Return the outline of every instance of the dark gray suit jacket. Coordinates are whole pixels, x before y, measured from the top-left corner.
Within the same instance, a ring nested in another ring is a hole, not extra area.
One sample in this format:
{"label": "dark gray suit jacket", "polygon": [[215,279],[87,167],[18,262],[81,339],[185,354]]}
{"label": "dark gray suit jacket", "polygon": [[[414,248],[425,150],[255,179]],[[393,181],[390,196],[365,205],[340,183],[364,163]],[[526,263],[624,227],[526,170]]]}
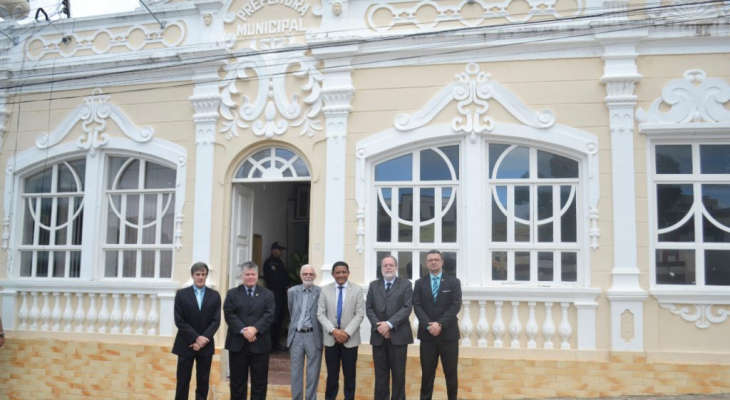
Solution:
{"label": "dark gray suit jacket", "polygon": [[375,346],[382,345],[385,340],[381,334],[377,332],[377,322],[384,321],[390,322],[393,326],[391,333],[391,343],[395,345],[405,345],[413,343],[413,336],[411,330],[409,318],[412,310],[413,292],[410,281],[406,279],[396,278],[395,282],[386,296],[384,279],[381,278],[370,283],[366,301],[366,315],[371,324],[372,328],[370,344]]}
{"label": "dark gray suit jacket", "polygon": [[[442,274],[437,300],[434,304],[431,283],[431,275],[428,274],[416,281],[414,289],[414,311],[419,321],[419,326],[417,336],[419,340],[426,341],[436,340],[443,341],[454,341],[460,338],[457,315],[461,309],[462,301],[462,294],[460,280],[452,276]],[[439,322],[442,326],[442,332],[437,338],[427,331],[428,322]]]}
{"label": "dark gray suit jacket", "polygon": [[[288,306],[291,317],[287,337],[287,346],[291,347],[297,324],[302,313],[302,293],[304,288],[301,284],[288,289]],[[310,288],[311,292],[311,296],[307,307],[312,324],[313,331],[315,342],[317,349],[322,349],[323,343],[322,327],[317,317],[318,300],[321,288],[313,284]]]}
{"label": "dark gray suit jacket", "polygon": [[[203,295],[202,308],[199,309],[193,286],[177,290],[174,302],[174,320],[178,329],[172,350],[174,354],[184,357],[192,357],[197,354],[213,356],[215,349],[214,336],[220,325],[220,319],[221,299],[219,293],[212,288],[206,287]],[[189,347],[196,341],[198,336],[204,336],[211,341],[198,352]]]}
{"label": "dark gray suit jacket", "polygon": [[[224,349],[235,352],[242,351],[246,345],[252,354],[268,353],[271,349],[271,337],[269,330],[274,318],[275,306],[273,292],[260,286],[255,286],[253,299],[248,298],[245,285],[241,285],[228,291],[223,307],[225,319],[228,326],[228,330]],[[241,329],[253,325],[257,330],[257,340],[250,344],[241,333]]]}

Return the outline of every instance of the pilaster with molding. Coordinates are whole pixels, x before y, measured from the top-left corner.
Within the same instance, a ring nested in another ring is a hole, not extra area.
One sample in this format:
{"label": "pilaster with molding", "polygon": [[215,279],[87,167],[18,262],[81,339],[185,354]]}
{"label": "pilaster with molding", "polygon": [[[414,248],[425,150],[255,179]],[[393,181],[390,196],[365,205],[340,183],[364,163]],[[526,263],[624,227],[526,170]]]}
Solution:
{"label": "pilaster with molding", "polygon": [[202,261],[211,264],[211,237],[213,204],[212,203],[214,166],[215,162],[215,136],[219,113],[219,108],[221,97],[218,87],[218,64],[212,64],[196,70],[194,94],[189,99],[195,111],[193,117],[196,127],[196,144],[194,224],[192,262]]}
{"label": "pilaster with molding", "polygon": [[613,250],[614,264],[612,275],[613,283],[608,295],[611,305],[611,349],[617,351],[643,351],[643,302],[648,297],[646,291],[640,287],[640,272],[637,266],[635,187],[634,148],[634,110],[637,100],[633,90],[642,77],[637,71],[636,60],[638,54],[635,48],[641,38],[610,34],[600,38],[605,50],[603,58],[605,65],[601,83],[606,85],[607,95],[605,99],[609,114],[611,141],[612,167],[613,232],[614,244]]}
{"label": "pilaster with molding", "polygon": [[352,82],[351,54],[357,49],[344,48],[330,49],[325,48],[314,51],[315,55],[325,59],[324,64],[325,76],[323,84],[322,93],[325,105],[322,110],[325,118],[327,144],[326,151],[325,211],[324,248],[324,263],[321,274],[323,284],[333,281],[331,274],[331,267],[334,262],[345,259],[345,224],[346,182],[346,160],[348,120],[351,110],[351,101],[355,91]]}

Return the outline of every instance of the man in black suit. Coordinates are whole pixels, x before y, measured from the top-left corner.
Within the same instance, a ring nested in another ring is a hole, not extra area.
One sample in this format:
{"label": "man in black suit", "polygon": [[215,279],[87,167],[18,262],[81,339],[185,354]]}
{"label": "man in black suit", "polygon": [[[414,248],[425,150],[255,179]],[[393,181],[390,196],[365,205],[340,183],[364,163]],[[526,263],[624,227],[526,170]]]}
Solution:
{"label": "man in black suit", "polygon": [[241,265],[243,285],[229,291],[225,300],[223,308],[225,318],[228,328],[225,347],[229,352],[229,360],[231,400],[245,400],[247,396],[247,382],[250,368],[251,380],[251,400],[262,400],[266,398],[267,391],[269,360],[269,353],[271,349],[271,337],[269,331],[274,318],[274,295],[270,290],[257,286],[258,278],[258,266],[254,263],[249,261]]}
{"label": "man in black suit", "polygon": [[439,250],[432,250],[427,253],[426,261],[430,274],[417,280],[415,284],[413,301],[415,313],[419,322],[419,326],[417,336],[420,341],[420,353],[422,372],[421,390],[420,395],[421,400],[431,400],[438,361],[440,356],[446,380],[448,400],[457,400],[458,384],[457,368],[460,336],[457,315],[460,310],[462,302],[462,293],[459,279],[443,274],[443,256]]}
{"label": "man in black suit", "polygon": [[209,388],[209,379],[213,355],[215,354],[214,336],[220,325],[221,298],[218,292],[205,286],[209,270],[208,266],[202,262],[196,262],[191,268],[191,275],[194,284],[190,287],[181,289],[177,291],[174,302],[174,319],[178,330],[171,353],[178,355],[177,374],[176,400],[187,400],[194,361],[196,364],[196,378],[197,382],[196,395],[196,400],[206,400]]}
{"label": "man in black suit", "polygon": [[[410,280],[396,277],[397,267],[397,261],[394,256],[388,255],[381,260],[381,266],[382,278],[370,283],[366,301],[366,314],[372,326],[370,343],[372,346],[375,375],[374,399],[390,400],[405,400],[405,379],[407,352],[408,344],[413,343],[413,336],[411,332],[409,319],[412,309],[413,292]],[[392,373],[392,396],[389,388]]]}

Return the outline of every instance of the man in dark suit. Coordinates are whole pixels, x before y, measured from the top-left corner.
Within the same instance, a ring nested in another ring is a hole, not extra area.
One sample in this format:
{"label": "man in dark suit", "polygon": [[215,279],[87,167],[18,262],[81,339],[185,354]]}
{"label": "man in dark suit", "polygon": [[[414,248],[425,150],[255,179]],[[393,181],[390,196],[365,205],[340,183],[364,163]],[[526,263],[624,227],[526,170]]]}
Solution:
{"label": "man in dark suit", "polygon": [[[301,266],[300,275],[303,283],[288,290],[288,306],[291,317],[291,321],[288,330],[287,343],[290,353],[291,377],[291,388],[292,400],[316,400],[321,364],[323,342],[321,325],[317,318],[317,311],[320,288],[313,283],[316,278],[315,269],[308,265]],[[305,358],[306,360],[306,397],[304,397],[303,389]]]}
{"label": "man in dark suit", "polygon": [[365,315],[364,301],[361,287],[348,280],[350,272],[348,264],[343,261],[333,263],[332,275],[336,281],[321,288],[318,304],[317,317],[323,329],[323,339],[327,377],[325,393],[325,400],[335,400],[339,389],[339,374],[341,365],[344,378],[344,400],[354,400],[356,387],[356,367],[360,337],[360,325]]}
{"label": "man in dark suit", "polygon": [[272,346],[272,351],[275,355],[278,351],[286,351],[287,349],[279,344],[281,329],[286,316],[287,302],[287,291],[290,286],[289,274],[281,257],[286,249],[279,241],[271,243],[271,255],[263,262],[263,276],[266,284],[266,288],[273,292],[275,301],[275,311],[274,320],[270,329]]}
{"label": "man in dark suit", "polygon": [[213,355],[215,351],[214,336],[220,325],[221,298],[218,292],[205,286],[209,270],[208,266],[202,262],[196,262],[191,268],[192,286],[177,291],[174,302],[174,319],[178,330],[171,353],[178,355],[177,372],[176,400],[187,400],[188,396],[193,366],[195,361],[197,386],[196,391],[196,400],[206,400],[209,388],[209,379]]}
{"label": "man in dark suit", "polygon": [[269,332],[274,316],[274,296],[272,292],[257,285],[258,277],[258,266],[254,263],[249,261],[241,265],[242,277],[243,284],[234,289],[229,290],[223,306],[224,314],[228,329],[225,346],[229,353],[230,384],[231,400],[245,400],[247,396],[247,382],[250,368],[251,380],[251,400],[262,400],[266,398],[267,390],[269,361],[271,346],[271,338]]}
{"label": "man in dark suit", "polygon": [[458,384],[457,367],[459,351],[459,341],[460,336],[457,315],[460,310],[462,302],[462,293],[459,279],[443,274],[443,255],[437,250],[432,250],[427,253],[426,261],[430,274],[417,280],[415,284],[413,301],[415,313],[419,322],[419,326],[417,336],[420,341],[420,353],[422,372],[421,390],[420,395],[421,400],[431,400],[438,361],[440,356],[446,380],[447,394],[449,400],[457,400]]}
{"label": "man in dark suit", "polygon": [[[410,281],[396,276],[397,268],[397,261],[394,256],[388,255],[381,260],[381,266],[382,278],[370,283],[366,303],[366,314],[372,326],[370,343],[372,346],[375,375],[374,399],[390,400],[405,400],[405,377],[407,352],[408,344],[413,343],[413,336],[411,332],[409,319],[412,309],[413,292]],[[389,388],[392,373],[392,396]]]}

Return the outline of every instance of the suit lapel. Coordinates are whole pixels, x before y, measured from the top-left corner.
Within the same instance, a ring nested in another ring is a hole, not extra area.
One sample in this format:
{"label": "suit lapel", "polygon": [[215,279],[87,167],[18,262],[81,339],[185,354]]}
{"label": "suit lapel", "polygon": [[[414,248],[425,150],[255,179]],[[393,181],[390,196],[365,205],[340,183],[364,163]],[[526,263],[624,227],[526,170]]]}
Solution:
{"label": "suit lapel", "polygon": [[[383,298],[387,298],[388,297],[388,293],[386,293],[385,288],[385,282],[384,278],[382,278],[378,280],[378,292],[381,294]],[[393,288],[396,285],[394,285],[390,287],[392,292]]]}
{"label": "suit lapel", "polygon": [[311,310],[315,309],[314,314],[309,314],[312,315],[316,315],[316,311],[317,301],[314,299],[317,299],[321,289],[313,287],[310,291],[310,300],[308,308]]}

